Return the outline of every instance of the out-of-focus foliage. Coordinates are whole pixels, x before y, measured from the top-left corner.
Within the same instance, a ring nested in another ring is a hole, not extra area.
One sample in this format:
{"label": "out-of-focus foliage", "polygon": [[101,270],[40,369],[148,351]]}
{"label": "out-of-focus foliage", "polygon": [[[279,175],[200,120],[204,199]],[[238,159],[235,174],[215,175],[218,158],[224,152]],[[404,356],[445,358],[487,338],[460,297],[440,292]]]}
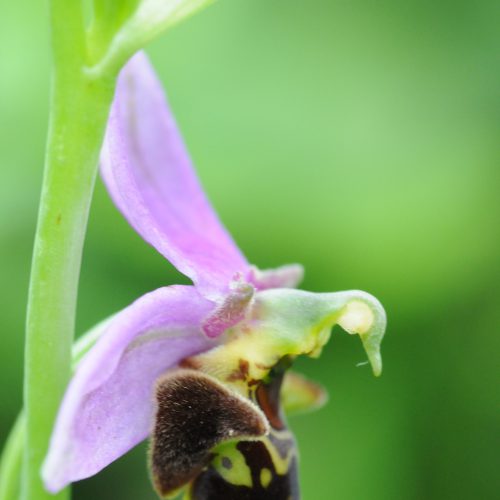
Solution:
{"label": "out-of-focus foliage", "polygon": [[[498,489],[498,395],[500,206],[498,137],[500,121],[499,10],[495,0],[429,2],[425,1],[311,0],[223,0],[151,45],[149,52],[170,94],[171,101],[205,186],[220,214],[251,261],[262,267],[296,261],[306,265],[305,288],[322,292],[358,287],[376,295],[386,307],[390,324],[383,346],[385,374],[373,379],[368,366],[355,367],[364,357],[359,341],[337,331],[321,359],[301,361],[298,368],[329,387],[330,404],[320,412],[291,419],[301,446],[301,475],[305,500],[495,499]],[[0,444],[4,439],[21,403],[23,324],[31,250],[44,152],[49,72],[47,14],[40,2],[3,2],[0,20],[0,166],[0,302]],[[81,332],[146,291],[183,280],[127,226],[98,181],[83,265],[77,329]],[[143,446],[98,476],[75,487],[75,499],[151,499]]]}

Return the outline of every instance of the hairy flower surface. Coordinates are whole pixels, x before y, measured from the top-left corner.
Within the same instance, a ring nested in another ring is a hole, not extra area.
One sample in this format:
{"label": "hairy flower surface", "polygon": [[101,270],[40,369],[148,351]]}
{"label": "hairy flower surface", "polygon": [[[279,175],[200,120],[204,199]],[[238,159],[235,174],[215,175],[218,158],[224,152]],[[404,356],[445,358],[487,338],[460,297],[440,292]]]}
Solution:
{"label": "hairy flower surface", "polygon": [[[206,472],[212,469],[233,488],[256,488],[253,469],[245,476],[238,467],[228,470],[244,455],[266,452],[273,464],[259,470],[259,488],[280,488],[283,466],[273,452],[273,432],[283,432],[280,400],[290,409],[316,405],[319,398],[315,388],[297,375],[284,376],[284,371],[297,355],[318,356],[329,337],[331,328],[337,323],[349,333],[359,334],[376,376],[381,372],[380,344],[385,330],[385,313],[377,300],[362,291],[317,294],[293,289],[302,277],[301,265],[289,265],[264,272],[249,264],[219,220],[201,188],[159,82],[144,54],[137,54],[120,74],[102,153],[101,174],[115,204],[138,233],[193,282],[192,286],[166,286],[143,296],[99,326],[99,338],[79,363],[61,406],[42,473],[47,488],[54,493],[69,483],[95,474],[154,432],[151,463],[155,485],[162,496],[174,494],[179,488],[198,477],[196,491],[208,491],[212,477]],[[209,494],[201,493],[193,498],[209,498]],[[236,447],[236,443],[262,443]]]}

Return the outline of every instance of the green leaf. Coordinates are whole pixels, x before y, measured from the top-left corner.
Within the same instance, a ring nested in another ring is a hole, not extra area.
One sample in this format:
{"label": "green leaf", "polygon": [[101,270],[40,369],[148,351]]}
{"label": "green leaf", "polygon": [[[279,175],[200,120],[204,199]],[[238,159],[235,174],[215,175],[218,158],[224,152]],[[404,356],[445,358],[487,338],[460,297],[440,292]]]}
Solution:
{"label": "green leaf", "polygon": [[103,1],[95,0],[94,22],[90,31],[91,43],[90,67],[88,71],[90,75],[116,74],[129,58],[136,52],[167,29],[183,20],[215,0],[123,0],[119,1],[107,0]]}

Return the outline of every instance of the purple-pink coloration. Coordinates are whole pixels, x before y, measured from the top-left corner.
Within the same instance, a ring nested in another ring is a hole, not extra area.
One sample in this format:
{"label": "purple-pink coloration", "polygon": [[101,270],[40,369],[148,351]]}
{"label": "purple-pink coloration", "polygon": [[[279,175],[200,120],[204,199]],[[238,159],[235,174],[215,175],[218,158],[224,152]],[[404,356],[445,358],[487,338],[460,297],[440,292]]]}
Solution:
{"label": "purple-pink coloration", "polygon": [[115,101],[111,111],[107,133],[102,154],[101,174],[115,203],[134,229],[184,274],[192,279],[202,295],[217,298],[224,294],[236,273],[245,273],[250,266],[221,223],[207,199],[192,167],[191,162],[161,87],[150,65],[143,54],[133,58],[123,71],[118,84]]}
{"label": "purple-pink coloration", "polygon": [[113,317],[105,328],[105,333],[80,364],[63,401],[44,470],[47,485],[51,491],[57,490],[69,482],[93,475],[147,437],[150,429],[153,412],[151,401],[151,391],[157,378],[184,357],[214,345],[200,333],[200,323],[213,308],[213,304],[199,295],[194,287],[184,286],[173,286],[159,289],[145,295]]}
{"label": "purple-pink coloration", "polygon": [[218,336],[227,329],[235,325],[244,319],[247,311],[250,306],[255,290],[253,286],[247,283],[235,281],[231,283],[231,292],[226,297],[203,322],[202,327],[203,332],[210,338],[214,338]]}
{"label": "purple-pink coloration", "polygon": [[81,361],[69,386],[60,409],[42,474],[48,491],[56,492],[69,483],[93,475],[133,447],[148,435],[154,410],[152,396],[155,380],[182,359],[217,344],[216,337],[243,319],[258,289],[294,287],[302,277],[301,266],[286,266],[273,270],[260,271],[249,264],[219,220],[200,186],[158,80],[144,54],[137,54],[120,74],[102,153],[101,174],[114,202],[135,230],[193,282],[195,286],[176,286],[161,288],[143,296],[107,321],[99,340]]}
{"label": "purple-pink coloration", "polygon": [[248,282],[253,284],[257,290],[263,290],[275,288],[295,288],[302,280],[304,272],[303,267],[299,264],[289,264],[274,269],[260,270],[252,265],[246,277]]}

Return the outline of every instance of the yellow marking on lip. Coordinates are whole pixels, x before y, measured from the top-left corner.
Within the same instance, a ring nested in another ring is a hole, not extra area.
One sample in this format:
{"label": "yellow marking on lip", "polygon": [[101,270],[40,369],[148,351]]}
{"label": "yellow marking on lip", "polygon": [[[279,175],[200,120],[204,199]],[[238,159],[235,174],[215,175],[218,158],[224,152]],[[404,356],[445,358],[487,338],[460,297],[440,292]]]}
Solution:
{"label": "yellow marking on lip", "polygon": [[261,469],[260,477],[260,481],[263,488],[267,488],[269,485],[272,479],[272,474],[270,470],[266,468]]}
{"label": "yellow marking on lip", "polygon": [[[260,439],[265,445],[271,457],[272,462],[275,468],[277,474],[282,475],[286,475],[290,469],[291,463],[293,459],[296,454],[295,447],[291,447],[288,452],[285,458],[282,458],[280,454],[276,448],[267,436]],[[280,433],[284,435],[291,434],[287,431],[283,431]]]}
{"label": "yellow marking on lip", "polygon": [[[219,445],[214,451],[218,454],[213,458],[213,465],[218,472],[224,479],[227,483],[237,486],[246,486],[250,488],[253,486],[251,472],[242,454],[236,447],[237,442],[232,442]],[[231,468],[224,467],[223,462],[224,457],[231,462]]]}

